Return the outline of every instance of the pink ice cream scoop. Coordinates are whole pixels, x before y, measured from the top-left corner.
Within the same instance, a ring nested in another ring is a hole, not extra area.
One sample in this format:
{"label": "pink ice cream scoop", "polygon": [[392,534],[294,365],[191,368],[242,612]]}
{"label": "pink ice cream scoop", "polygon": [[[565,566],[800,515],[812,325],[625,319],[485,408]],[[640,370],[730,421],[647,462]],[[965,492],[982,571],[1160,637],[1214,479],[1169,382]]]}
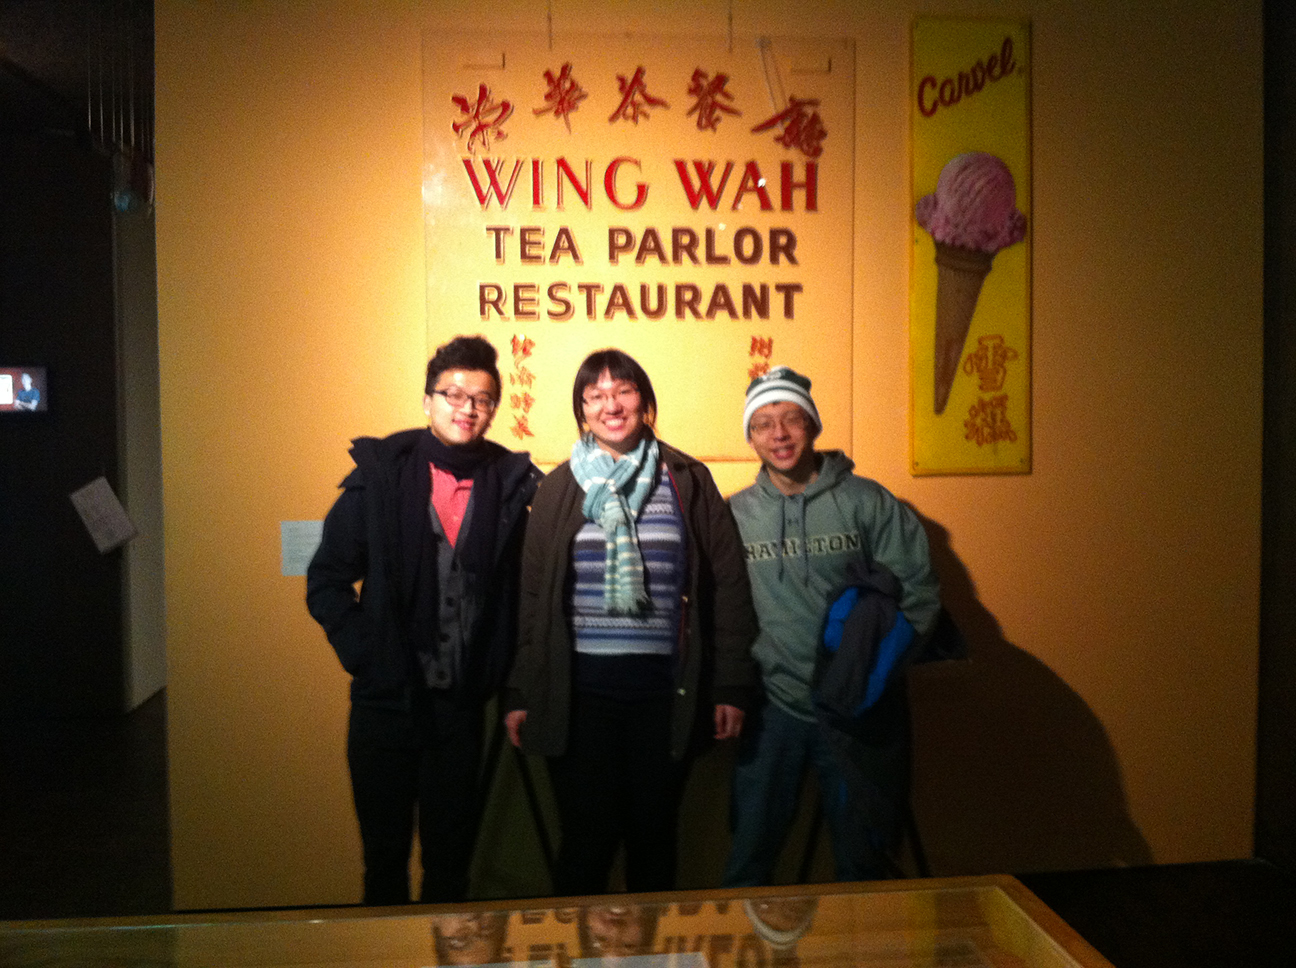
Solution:
{"label": "pink ice cream scoop", "polygon": [[915,219],[934,239],[937,277],[934,359],[934,414],[943,414],[950,396],[984,279],[988,275],[996,252],[1025,238],[1026,218],[1016,207],[1015,184],[1007,165],[996,156],[982,152],[970,152],[953,157],[941,170],[935,193],[922,197],[915,206]]}
{"label": "pink ice cream scoop", "polygon": [[945,164],[938,179],[935,193],[922,197],[915,206],[916,221],[938,242],[992,254],[1023,239],[1026,231],[1026,216],[1016,208],[1015,182],[1007,166],[999,157],[983,152],[970,152],[958,155]]}

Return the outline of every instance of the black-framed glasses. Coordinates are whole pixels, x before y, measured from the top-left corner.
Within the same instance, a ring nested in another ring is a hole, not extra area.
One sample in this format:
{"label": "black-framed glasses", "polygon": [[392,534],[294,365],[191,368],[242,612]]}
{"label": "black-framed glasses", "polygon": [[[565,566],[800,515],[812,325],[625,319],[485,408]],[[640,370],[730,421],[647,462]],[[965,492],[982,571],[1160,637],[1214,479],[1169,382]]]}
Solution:
{"label": "black-framed glasses", "polygon": [[457,386],[453,386],[448,388],[432,391],[434,395],[442,395],[453,409],[460,409],[471,400],[475,410],[480,411],[489,415],[495,410],[497,403],[492,397],[486,394],[471,394]]}

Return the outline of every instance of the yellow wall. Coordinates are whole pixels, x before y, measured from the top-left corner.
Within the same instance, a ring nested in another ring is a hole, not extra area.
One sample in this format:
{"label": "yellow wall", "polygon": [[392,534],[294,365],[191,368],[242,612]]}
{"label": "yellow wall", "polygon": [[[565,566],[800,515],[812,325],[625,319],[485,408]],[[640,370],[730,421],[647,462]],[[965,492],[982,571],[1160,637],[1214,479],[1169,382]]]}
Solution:
{"label": "yellow wall", "polygon": [[[1249,856],[1251,851],[1259,554],[1261,314],[1261,3],[1144,3],[1044,0],[1013,5],[1033,23],[1034,473],[1020,477],[912,478],[907,472],[907,85],[909,17],[934,5],[876,1],[784,3],[733,3],[734,32],[852,36],[856,45],[854,458],[927,518],[951,607],[972,638],[973,661],[915,677],[916,803],[927,849],[938,874]],[[485,26],[481,3],[193,3],[157,0],[157,224],[168,627],[170,763],[175,901],[178,908],[346,903],[358,899],[360,863],[344,758],[346,678],[304,608],[302,579],[280,577],[279,521],[322,518],[348,465],[347,439],[419,424],[425,325],[421,204],[420,31],[426,18],[460,31]],[[628,5],[553,1],[554,30],[725,32],[728,3]],[[491,5],[493,28],[544,31],[544,5],[511,1]],[[949,4],[941,12],[1003,13],[998,4]],[[721,476],[729,490],[751,475],[741,466]]]}

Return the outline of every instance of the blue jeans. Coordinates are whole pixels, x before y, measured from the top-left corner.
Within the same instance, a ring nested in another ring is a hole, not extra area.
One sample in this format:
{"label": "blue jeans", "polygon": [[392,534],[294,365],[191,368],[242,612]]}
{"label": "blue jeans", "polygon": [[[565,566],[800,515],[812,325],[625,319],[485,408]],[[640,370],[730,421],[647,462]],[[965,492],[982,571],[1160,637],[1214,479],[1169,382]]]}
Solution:
{"label": "blue jeans", "polygon": [[772,883],[773,872],[796,814],[805,771],[813,764],[820,786],[823,813],[831,836],[836,879],[843,881],[878,879],[887,876],[884,847],[893,845],[899,836],[899,809],[884,811],[896,818],[879,829],[869,827],[858,781],[851,783],[828,733],[818,723],[793,716],[767,701],[758,714],[746,722],[733,778],[731,812],[732,844],[723,879],[724,887],[762,886]]}

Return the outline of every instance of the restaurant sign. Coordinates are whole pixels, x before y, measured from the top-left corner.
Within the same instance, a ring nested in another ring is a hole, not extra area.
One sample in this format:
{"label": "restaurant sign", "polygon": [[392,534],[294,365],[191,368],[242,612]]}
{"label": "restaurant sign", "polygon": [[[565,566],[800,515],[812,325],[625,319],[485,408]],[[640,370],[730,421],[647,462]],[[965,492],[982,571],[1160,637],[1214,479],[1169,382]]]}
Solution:
{"label": "restaurant sign", "polygon": [[845,40],[721,39],[616,36],[460,35],[429,31],[424,34],[424,204],[429,349],[458,333],[483,333],[500,349],[504,398],[491,435],[508,446],[529,450],[543,463],[565,459],[575,435],[570,390],[577,366],[590,351],[609,346],[624,348],[643,364],[657,389],[661,435],[706,460],[751,459],[740,428],[743,393],[750,378],[778,363],[812,371],[820,409],[833,414],[834,446],[848,446],[851,378],[854,64],[852,44]]}

